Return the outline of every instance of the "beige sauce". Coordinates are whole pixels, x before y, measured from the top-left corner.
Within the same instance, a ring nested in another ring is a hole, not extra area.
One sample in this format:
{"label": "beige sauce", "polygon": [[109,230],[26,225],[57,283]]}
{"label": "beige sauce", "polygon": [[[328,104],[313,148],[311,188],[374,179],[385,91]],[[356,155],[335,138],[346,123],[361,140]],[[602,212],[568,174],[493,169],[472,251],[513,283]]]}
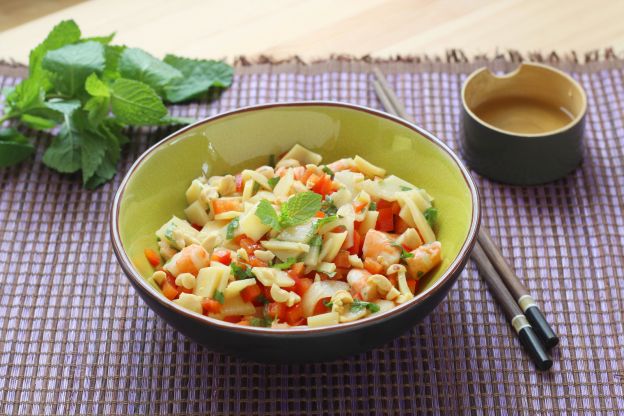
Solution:
{"label": "beige sauce", "polygon": [[525,134],[537,134],[556,130],[570,123],[573,119],[572,115],[564,108],[560,108],[546,102],[529,98],[509,97],[502,97],[487,101],[476,107],[473,111],[481,120],[500,129],[516,133]]}

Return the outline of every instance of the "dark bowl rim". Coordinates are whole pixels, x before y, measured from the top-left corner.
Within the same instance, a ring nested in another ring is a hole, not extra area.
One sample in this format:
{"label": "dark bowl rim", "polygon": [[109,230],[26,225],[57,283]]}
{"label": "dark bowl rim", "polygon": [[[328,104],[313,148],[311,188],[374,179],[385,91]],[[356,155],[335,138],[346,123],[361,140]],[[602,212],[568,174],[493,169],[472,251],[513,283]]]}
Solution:
{"label": "dark bowl rim", "polygon": [[[523,62],[514,70],[499,76],[493,74],[488,67],[484,66],[477,69],[468,75],[461,87],[461,99],[463,111],[475,122],[488,130],[497,134],[506,140],[532,140],[547,139],[567,133],[584,121],[588,108],[587,95],[584,89],[580,83],[570,75],[559,69],[548,65],[532,62]],[[466,91],[470,83],[479,75],[484,72],[490,72],[490,75],[499,78],[510,78],[515,76],[528,67],[538,68],[550,72],[564,79],[580,93],[582,100],[582,110],[567,124],[557,129],[540,133],[518,133],[500,128],[488,123],[477,116],[472,109],[466,102]]]}
{"label": "dark bowl rim", "polygon": [[[242,333],[250,333],[262,336],[275,335],[310,335],[338,331],[349,331],[356,328],[370,326],[387,319],[394,315],[399,315],[431,298],[447,284],[452,281],[453,277],[469,255],[475,243],[481,217],[478,189],[468,170],[454,152],[432,133],[403,119],[375,109],[354,104],[331,101],[315,100],[311,101],[275,102],[243,107],[225,112],[200,120],[169,135],[153,145],[140,155],[127,172],[117,190],[111,206],[111,213],[109,217],[109,229],[114,253],[122,269],[135,288],[139,288],[155,301],[171,311],[202,324],[215,326],[221,329]],[[165,298],[138,273],[123,248],[120,235],[119,212],[123,194],[130,179],[140,166],[155,150],[184,133],[197,127],[232,115],[280,107],[284,108],[313,107],[337,107],[366,113],[392,121],[414,131],[441,148],[453,161],[460,171],[470,191],[472,206],[472,211],[470,228],[458,254],[443,275],[429,288],[412,299],[385,312],[372,315],[357,321],[322,327],[307,327],[271,328],[244,326],[197,314],[182,307]]]}

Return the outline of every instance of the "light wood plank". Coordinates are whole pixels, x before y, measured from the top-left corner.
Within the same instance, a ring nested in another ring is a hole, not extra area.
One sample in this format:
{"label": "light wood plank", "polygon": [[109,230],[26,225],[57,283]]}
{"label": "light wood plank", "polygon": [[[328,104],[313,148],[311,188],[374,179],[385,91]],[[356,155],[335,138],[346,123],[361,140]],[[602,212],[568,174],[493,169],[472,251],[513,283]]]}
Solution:
{"label": "light wood plank", "polygon": [[[63,19],[74,18],[88,35],[105,34],[116,31],[118,43],[141,47],[158,56],[170,53],[196,57],[233,58],[242,54],[250,55],[269,54],[279,58],[297,54],[306,59],[323,57],[332,53],[369,54],[382,57],[398,54],[439,54],[450,48],[461,48],[469,54],[490,53],[503,49],[516,49],[522,52],[559,50],[585,52],[592,49],[613,46],[618,53],[624,50],[624,25],[620,24],[624,13],[624,2],[603,0],[588,2],[581,0],[472,0],[468,1],[396,0],[276,0],[264,1],[242,0],[177,0],[90,0],[36,19],[0,33],[0,58],[26,62],[29,50],[43,38],[51,27]],[[13,5],[2,9],[5,20],[16,13],[16,0],[4,0]],[[54,0],[58,3],[79,0]]]}

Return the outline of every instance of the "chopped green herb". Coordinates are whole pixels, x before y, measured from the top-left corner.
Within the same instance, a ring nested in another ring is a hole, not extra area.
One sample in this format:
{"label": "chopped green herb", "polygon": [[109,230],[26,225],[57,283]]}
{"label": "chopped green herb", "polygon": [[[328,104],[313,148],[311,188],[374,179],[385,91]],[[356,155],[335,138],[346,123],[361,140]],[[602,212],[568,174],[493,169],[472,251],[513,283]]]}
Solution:
{"label": "chopped green herb", "polygon": [[258,182],[254,181],[253,186],[252,193],[257,193],[261,186]]}
{"label": "chopped green herb", "polygon": [[215,292],[213,298],[221,304],[225,303],[224,302],[224,296],[223,292],[219,291],[220,290],[215,290]]}
{"label": "chopped green herb", "polygon": [[370,203],[369,207],[369,211],[376,211],[377,209],[377,205],[374,201]]}
{"label": "chopped green herb", "polygon": [[328,308],[328,309],[332,309],[333,305],[333,303],[334,302],[330,301],[324,300],[326,301],[323,301],[324,306]]}
{"label": "chopped green herb", "polygon": [[293,257],[289,257],[286,261],[282,263],[274,264],[272,267],[277,269],[284,270],[289,268],[298,261],[297,260],[297,259]]}
{"label": "chopped green herb", "polygon": [[429,225],[433,227],[437,221],[438,213],[437,209],[433,207],[430,207],[425,210],[424,214],[425,218],[429,224]]}
{"label": "chopped green herb", "polygon": [[232,219],[228,225],[227,224],[226,233],[226,238],[229,240],[233,239],[236,231],[239,226],[239,217],[235,217],[237,218]]}
{"label": "chopped green herb", "polygon": [[233,262],[230,265],[231,270],[231,274],[238,280],[242,280],[251,278],[255,278],[250,268],[241,266]]}
{"label": "chopped green herb", "polygon": [[265,305],[269,303],[270,303],[268,299],[263,295],[265,294],[261,294],[257,296],[255,300],[260,303],[264,304]]}
{"label": "chopped green herb", "polygon": [[331,215],[323,218],[320,218],[315,221],[315,227],[317,231],[319,229],[326,224],[336,221],[341,218],[342,217],[340,217],[336,215]]}
{"label": "chopped green herb", "polygon": [[322,201],[320,210],[328,216],[334,215],[336,214],[338,209],[337,208],[330,197],[326,197],[324,201]]}
{"label": "chopped green herb", "polygon": [[323,167],[322,165],[322,170],[327,174],[333,179],[334,179],[335,174],[328,166],[324,165]]}
{"label": "chopped green herb", "polygon": [[400,257],[401,259],[405,259],[414,257],[414,254],[405,250],[405,249],[402,245],[395,241],[391,242],[391,245],[400,249],[401,251]]}
{"label": "chopped green herb", "polygon": [[250,321],[251,326],[262,327],[269,327],[272,325],[272,321],[270,318],[266,317],[259,318],[257,317],[253,317]]}
{"label": "chopped green herb", "polygon": [[278,182],[280,181],[281,177],[278,176],[268,179],[268,183],[271,188],[274,189]]}
{"label": "chopped green herb", "polygon": [[299,225],[304,223],[314,216],[321,206],[321,195],[311,192],[303,192],[293,196],[281,205],[281,211],[279,217],[270,202],[264,199],[260,202],[256,210],[255,215],[259,218],[261,222],[277,231],[293,226]]}
{"label": "chopped green herb", "polygon": [[272,167],[275,167],[276,163],[276,158],[274,154],[270,154],[269,156],[268,165]]}
{"label": "chopped green herb", "polygon": [[400,189],[403,191],[408,191],[413,190],[413,188],[405,186],[400,186]]}
{"label": "chopped green herb", "polygon": [[371,312],[378,312],[380,309],[379,305],[376,304],[371,302],[361,301],[357,299],[354,299],[353,303],[351,305],[351,311],[358,311],[366,308],[367,309]]}
{"label": "chopped green herb", "polygon": [[178,226],[174,223],[171,223],[165,230],[164,234],[167,239],[172,242],[173,242],[174,238],[173,237],[173,229]]}
{"label": "chopped green herb", "polygon": [[317,234],[312,237],[313,238],[309,241],[309,245],[312,247],[320,247],[322,244],[322,237],[319,235]]}

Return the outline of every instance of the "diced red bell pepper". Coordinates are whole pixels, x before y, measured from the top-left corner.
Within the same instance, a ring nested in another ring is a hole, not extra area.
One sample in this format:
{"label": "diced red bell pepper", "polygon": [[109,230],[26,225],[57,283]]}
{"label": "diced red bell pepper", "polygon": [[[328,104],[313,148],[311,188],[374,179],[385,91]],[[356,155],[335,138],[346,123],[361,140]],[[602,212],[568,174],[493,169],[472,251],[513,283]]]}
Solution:
{"label": "diced red bell pepper", "polygon": [[394,222],[392,210],[391,208],[378,208],[379,215],[378,216],[375,228],[377,230],[387,232],[393,231],[394,227]]}
{"label": "diced red bell pepper", "polygon": [[287,308],[285,314],[285,322],[292,326],[296,326],[302,323],[304,318],[303,311],[301,303],[299,303]]}
{"label": "diced red bell pepper", "polygon": [[414,279],[409,279],[408,277],[407,282],[407,284],[412,294],[415,294],[418,288],[418,280]]}
{"label": "diced red bell pepper", "polygon": [[305,267],[304,263],[303,262],[299,262],[294,264],[293,264],[289,270],[288,269],[288,274],[292,277],[301,277],[303,274]]}
{"label": "diced red bell pepper", "polygon": [[249,263],[251,267],[268,267],[268,263],[258,258],[254,255],[249,255]]}
{"label": "diced red bell pepper", "polygon": [[400,216],[396,215],[394,218],[394,225],[395,229],[394,230],[397,234],[401,234],[406,231],[409,227],[409,224],[403,220]]}
{"label": "diced red bell pepper", "polygon": [[296,293],[300,296],[303,297],[303,296],[307,291],[312,284],[312,279],[303,277],[291,276],[295,281],[295,285],[289,288],[284,289],[289,290]]}
{"label": "diced red bell pepper", "polygon": [[240,315],[233,315],[229,316],[225,316],[223,319],[224,321],[232,323],[237,323],[241,321],[242,320],[242,316]]}
{"label": "diced red bell pepper", "polygon": [[225,265],[230,265],[231,261],[232,261],[231,256],[231,252],[228,250],[222,249],[218,249],[213,252],[211,259],[212,261],[216,261]]}
{"label": "diced red bell pepper", "polygon": [[316,315],[325,313],[330,311],[330,309],[325,304],[331,300],[330,296],[319,300],[316,304],[313,311],[313,315]]}
{"label": "diced red bell pepper", "polygon": [[157,252],[149,248],[145,248],[144,253],[145,256],[150,264],[154,267],[156,267],[160,265],[160,257]]}
{"label": "diced red bell pepper", "polygon": [[278,319],[278,321],[285,321],[286,315],[286,307],[283,303],[272,302],[266,305],[266,315],[273,319]]}
{"label": "diced red bell pepper", "polygon": [[242,173],[241,175],[240,173],[235,175],[236,191],[237,192],[242,194],[243,188]]}
{"label": "diced red bell pepper", "polygon": [[252,302],[256,300],[262,293],[262,289],[257,285],[259,284],[254,284],[243,289],[240,293],[241,298],[246,302]]}
{"label": "diced red bell pepper", "polygon": [[240,239],[238,243],[248,254],[249,255],[253,255],[255,250],[261,250],[262,248],[261,244],[257,243],[253,240],[247,237],[245,237]]}
{"label": "diced red bell pepper", "polygon": [[161,287],[164,296],[168,298],[169,300],[173,300],[177,298],[180,292],[178,290],[175,285],[176,284],[172,284],[167,280],[166,279],[163,283],[162,288]]}
{"label": "diced red bell pepper", "polygon": [[349,256],[349,251],[344,250],[340,250],[336,256],[333,261],[337,268],[338,267],[345,268],[350,267],[350,263],[348,258]]}
{"label": "diced red bell pepper", "polygon": [[219,313],[221,310],[222,305],[217,301],[213,299],[206,298],[201,301],[201,303],[203,310],[205,314],[212,313]]}
{"label": "diced red bell pepper", "polygon": [[361,251],[362,245],[362,239],[358,231],[354,229],[353,236],[353,245],[348,250],[350,254],[355,255],[359,255]]}

